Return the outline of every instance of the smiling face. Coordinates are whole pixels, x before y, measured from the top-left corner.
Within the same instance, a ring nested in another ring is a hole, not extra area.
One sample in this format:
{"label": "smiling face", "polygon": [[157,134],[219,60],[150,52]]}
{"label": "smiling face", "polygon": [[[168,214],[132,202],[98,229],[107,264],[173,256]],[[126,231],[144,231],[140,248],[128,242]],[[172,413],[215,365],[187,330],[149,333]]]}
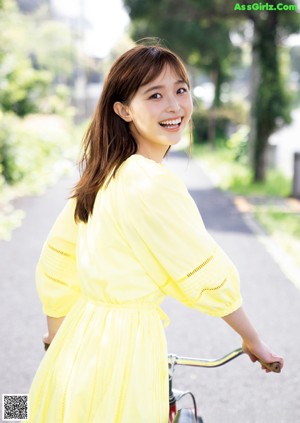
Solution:
{"label": "smiling face", "polygon": [[114,105],[115,112],[127,122],[138,146],[137,153],[157,161],[161,161],[165,154],[169,146],[177,144],[180,140],[184,129],[186,125],[190,120],[192,112],[192,101],[190,91],[186,82],[167,64],[162,72],[153,80],[145,84],[140,86],[128,105],[123,104],[119,102]]}

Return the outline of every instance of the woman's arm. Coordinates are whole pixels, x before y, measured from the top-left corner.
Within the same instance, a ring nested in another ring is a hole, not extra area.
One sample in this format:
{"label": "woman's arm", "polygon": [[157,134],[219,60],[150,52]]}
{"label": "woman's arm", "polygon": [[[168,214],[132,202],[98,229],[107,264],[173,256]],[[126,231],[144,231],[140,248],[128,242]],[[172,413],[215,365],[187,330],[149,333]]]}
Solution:
{"label": "woman's arm", "polygon": [[44,335],[43,337],[43,341],[45,345],[50,345],[53,339],[62,323],[64,319],[64,317],[55,318],[53,317],[47,316],[48,334]]}
{"label": "woman's arm", "polygon": [[[272,352],[269,348],[260,338],[256,330],[249,319],[242,307],[232,313],[228,315],[223,317],[223,320],[239,334],[243,340],[243,348],[244,352],[248,354],[250,358],[253,362],[260,360],[267,363],[275,362],[276,361],[280,363],[282,368],[284,363],[283,358]],[[265,368],[262,363],[262,368],[267,371],[266,366]]]}

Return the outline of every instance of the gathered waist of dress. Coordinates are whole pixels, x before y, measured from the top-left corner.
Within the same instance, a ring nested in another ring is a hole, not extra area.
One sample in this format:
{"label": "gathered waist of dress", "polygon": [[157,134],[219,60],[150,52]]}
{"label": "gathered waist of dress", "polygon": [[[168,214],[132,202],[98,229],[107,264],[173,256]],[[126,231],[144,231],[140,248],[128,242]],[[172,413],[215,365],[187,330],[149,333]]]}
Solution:
{"label": "gathered waist of dress", "polygon": [[159,304],[152,302],[128,302],[118,303],[106,301],[99,300],[89,297],[85,296],[83,301],[92,303],[99,307],[103,308],[107,308],[111,310],[120,310],[143,311],[157,311],[160,317],[164,322],[164,326],[167,326],[169,323],[169,319],[166,313],[160,308]]}

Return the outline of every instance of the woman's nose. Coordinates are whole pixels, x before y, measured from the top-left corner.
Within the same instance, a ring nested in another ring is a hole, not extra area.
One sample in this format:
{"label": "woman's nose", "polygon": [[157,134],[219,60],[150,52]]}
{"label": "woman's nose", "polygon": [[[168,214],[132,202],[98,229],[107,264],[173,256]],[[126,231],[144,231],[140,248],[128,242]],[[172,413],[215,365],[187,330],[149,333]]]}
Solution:
{"label": "woman's nose", "polygon": [[180,110],[180,106],[177,98],[173,96],[169,96],[171,97],[168,97],[167,110],[169,112],[176,112]]}

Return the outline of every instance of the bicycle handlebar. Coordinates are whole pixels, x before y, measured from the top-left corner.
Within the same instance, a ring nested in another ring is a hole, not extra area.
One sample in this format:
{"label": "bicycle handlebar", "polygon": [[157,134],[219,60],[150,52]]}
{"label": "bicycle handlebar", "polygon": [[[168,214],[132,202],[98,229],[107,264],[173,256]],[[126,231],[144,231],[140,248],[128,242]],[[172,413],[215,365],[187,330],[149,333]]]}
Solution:
{"label": "bicycle handlebar", "polygon": [[[175,365],[193,366],[196,367],[212,368],[221,366],[227,363],[241,355],[245,353],[242,348],[239,348],[222,357],[217,359],[208,359],[196,358],[182,357],[171,354],[168,355],[168,360],[170,368],[173,369]],[[279,362],[268,363],[261,361],[263,360],[258,360],[264,367],[270,371],[277,373],[281,373],[281,366]]]}
{"label": "bicycle handlebar", "polygon": [[205,367],[209,367],[209,368],[222,366],[243,353],[242,348],[238,348],[221,358],[217,359],[208,359],[196,358],[182,357],[171,354],[168,355],[169,361],[169,366],[182,365],[186,366]]}

